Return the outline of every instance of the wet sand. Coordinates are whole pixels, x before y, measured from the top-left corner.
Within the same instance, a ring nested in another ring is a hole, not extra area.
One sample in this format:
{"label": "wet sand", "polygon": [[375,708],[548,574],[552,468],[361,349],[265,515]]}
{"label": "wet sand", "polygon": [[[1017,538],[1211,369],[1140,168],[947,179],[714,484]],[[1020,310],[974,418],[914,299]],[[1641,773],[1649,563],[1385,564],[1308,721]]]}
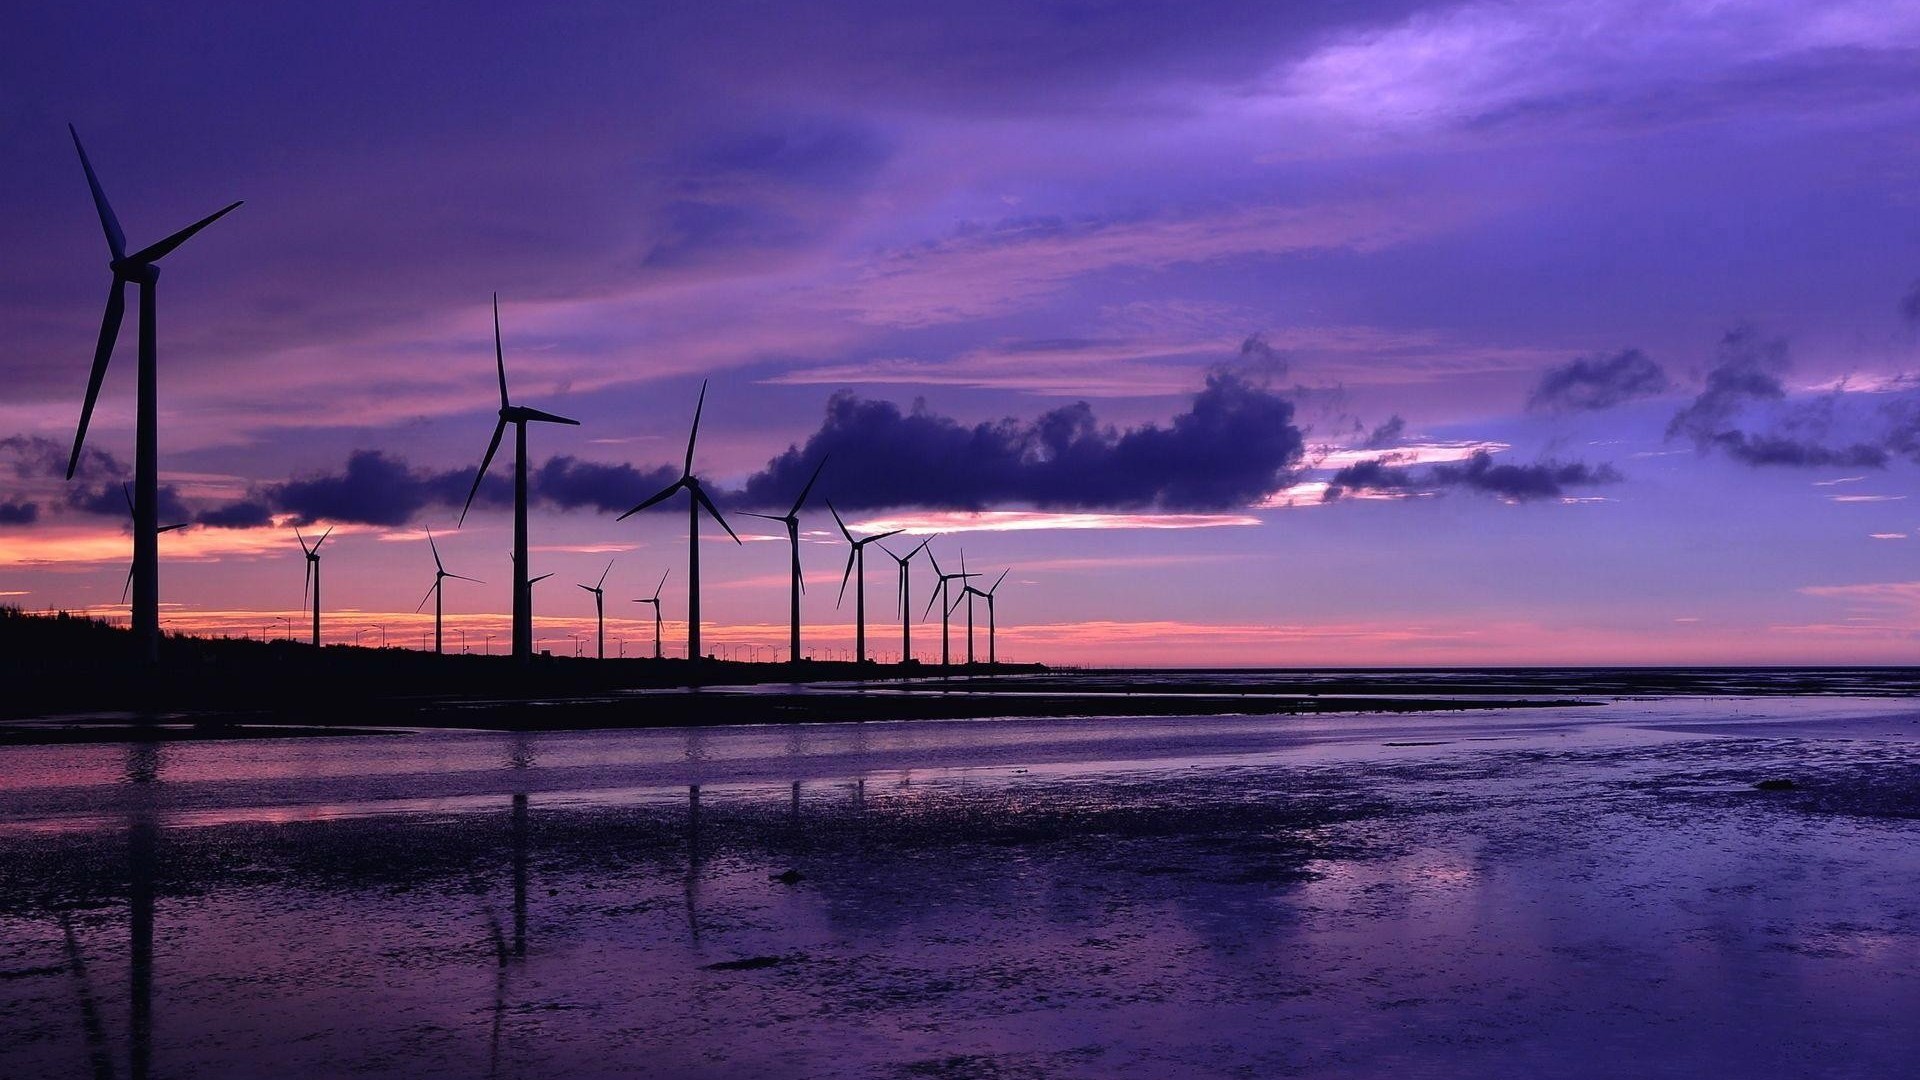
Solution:
{"label": "wet sand", "polygon": [[379,737],[0,747],[0,1054],[9,1076],[162,1075],[882,1077],[1310,1076],[1889,1076],[1906,1072],[1920,1044],[1920,709],[1898,698],[1700,697],[1539,709],[1411,714],[961,720],[638,731],[512,733],[426,730]]}

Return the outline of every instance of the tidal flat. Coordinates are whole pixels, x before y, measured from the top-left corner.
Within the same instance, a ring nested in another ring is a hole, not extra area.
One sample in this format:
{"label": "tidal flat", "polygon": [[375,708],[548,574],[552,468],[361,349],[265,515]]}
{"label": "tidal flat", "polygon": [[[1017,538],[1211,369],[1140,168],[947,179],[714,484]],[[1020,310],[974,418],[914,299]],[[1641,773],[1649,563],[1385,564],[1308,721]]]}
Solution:
{"label": "tidal flat", "polygon": [[9,1076],[658,1076],[662,1077],[1889,1076],[1909,1069],[1920,1036],[1920,706],[1905,698],[1702,696],[1453,713],[1025,718],[540,732],[397,729],[369,736],[0,746],[0,1055]]}

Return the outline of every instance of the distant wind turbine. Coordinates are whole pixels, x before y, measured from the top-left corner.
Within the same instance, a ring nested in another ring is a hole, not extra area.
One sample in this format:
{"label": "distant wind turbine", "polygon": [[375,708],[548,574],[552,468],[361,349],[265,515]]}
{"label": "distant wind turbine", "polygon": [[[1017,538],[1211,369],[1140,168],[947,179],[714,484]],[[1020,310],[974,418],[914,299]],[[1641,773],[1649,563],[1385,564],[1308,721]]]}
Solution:
{"label": "distant wind turbine", "polygon": [[577,586],[589,592],[594,596],[596,611],[598,646],[598,659],[604,659],[604,582],[614,562],[611,560],[594,586],[582,584]]}
{"label": "distant wind turbine", "polygon": [[941,571],[935,555],[929,547],[928,557],[938,578],[934,591],[930,598],[927,613],[931,611],[935,602],[939,603],[942,614],[942,638],[941,663],[944,668],[950,666],[950,645],[949,618],[952,609],[949,593],[949,584],[953,581],[961,581],[981,575],[965,572],[963,563],[961,572],[951,574]]}
{"label": "distant wind turbine", "polygon": [[332,530],[332,525],[309,547],[296,525],[296,536],[302,546],[307,562],[306,582],[303,586],[303,607],[310,587],[312,600],[312,643],[316,648],[321,645],[320,615],[321,609],[320,578],[320,560],[319,549]]}
{"label": "distant wind turbine", "polygon": [[824,455],[786,515],[749,513],[745,515],[784,523],[791,548],[790,614],[790,634],[789,657],[790,661],[799,659],[801,644],[801,615],[800,598],[805,589],[799,553],[799,513],[826,463]]}
{"label": "distant wind turbine", "polygon": [[692,467],[698,428],[707,384],[703,381],[688,441],[681,477],[656,494],[635,506],[616,520],[621,520],[661,502],[683,489],[689,493],[689,524],[688,659],[697,661],[700,656],[699,519],[702,508],[739,544],[739,539],[703,489],[701,482],[692,472]]}
{"label": "distant wind turbine", "polygon": [[526,576],[528,541],[528,521],[526,425],[532,421],[577,426],[580,421],[510,403],[506,378],[496,293],[493,299],[494,330],[500,402],[496,427],[461,515],[461,524],[500,445],[506,426],[512,424],[516,432],[514,506],[514,556],[515,576],[512,601],[512,649],[514,658],[523,664],[531,660],[533,649],[531,583]]}
{"label": "distant wind turbine", "polygon": [[147,664],[157,663],[160,637],[158,575],[157,386],[157,329],[156,288],[159,272],[158,261],[201,230],[242,204],[237,201],[156,243],[128,255],[124,233],[71,123],[70,129],[112,257],[109,266],[113,276],[67,472],[68,481],[74,477],[92,415],[124,316],[126,284],[137,283],[141,289],[136,394],[136,434],[133,525],[134,548],[131,623],[142,658]]}
{"label": "distant wind turbine", "polygon": [[476,579],[446,572],[429,528],[427,534],[436,569],[433,584],[415,610],[418,614],[428,598],[434,599],[435,607],[434,648],[436,654],[443,653],[442,616],[443,606],[442,602],[443,584],[444,580],[450,578],[475,583],[483,583]]}
{"label": "distant wind turbine", "polygon": [[996,591],[1004,581],[1010,569],[1003,571],[991,587],[983,592],[970,584],[966,587],[968,592],[983,599],[986,603],[989,625],[989,665],[997,665],[995,602]]}
{"label": "distant wind turbine", "polygon": [[902,620],[902,644],[900,658],[903,664],[912,657],[910,605],[910,561],[929,545],[934,536],[930,534],[904,556],[897,555],[884,545],[880,545],[882,550],[895,561],[898,567],[897,607]]}
{"label": "distant wind turbine", "polygon": [[666,571],[663,575],[652,596],[648,598],[637,599],[632,602],[652,605],[654,612],[654,659],[662,659],[662,643],[661,639],[662,619],[660,593],[670,571]]}
{"label": "distant wind turbine", "polygon": [[836,607],[844,599],[848,578],[857,572],[856,595],[856,663],[864,664],[866,660],[864,587],[864,553],[866,545],[897,534],[897,530],[857,539],[851,533],[829,499],[827,504],[837,525],[851,547]]}

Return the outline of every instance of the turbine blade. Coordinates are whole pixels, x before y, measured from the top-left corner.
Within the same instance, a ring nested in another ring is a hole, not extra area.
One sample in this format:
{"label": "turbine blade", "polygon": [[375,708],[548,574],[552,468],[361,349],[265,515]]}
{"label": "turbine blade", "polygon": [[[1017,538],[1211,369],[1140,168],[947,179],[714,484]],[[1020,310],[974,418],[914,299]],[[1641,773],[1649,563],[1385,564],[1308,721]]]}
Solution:
{"label": "turbine blade", "polygon": [[504,370],[504,360],[499,318],[497,293],[495,293],[492,300],[497,369],[502,409],[509,407],[509,401],[506,378]]}
{"label": "turbine blade", "polygon": [[107,242],[116,261],[125,257],[125,237],[74,127],[70,122],[69,129],[83,166]]}
{"label": "turbine blade", "polygon": [[426,531],[434,561],[435,561],[437,571],[444,574],[444,568],[432,535],[429,527]]}
{"label": "turbine blade", "polygon": [[596,583],[596,591],[603,586],[606,578],[610,573],[614,560],[610,560],[608,565]]}
{"label": "turbine blade", "polygon": [[932,539],[938,534],[930,534],[914,549],[907,554],[906,558],[910,560],[922,550],[926,550]]}
{"label": "turbine blade", "polygon": [[193,224],[142,250],[130,257],[131,261],[142,264],[155,262],[171,252],[201,230],[242,205],[242,202],[236,201]]}
{"label": "turbine blade", "polygon": [[1006,568],[984,595],[991,597],[1010,572],[1010,568]]}
{"label": "turbine blade", "polygon": [[591,593],[596,592],[594,587],[583,584],[579,584],[576,586]]}
{"label": "turbine blade", "polygon": [[306,608],[309,591],[310,591],[313,572],[313,560],[309,557],[306,564],[306,574],[303,583],[303,612]]}
{"label": "turbine blade", "polygon": [[529,587],[554,575],[551,573],[541,575],[528,580],[528,585]]}
{"label": "turbine blade", "polygon": [[122,487],[123,494],[129,515],[132,517],[135,513],[134,503],[130,491],[129,483],[123,482]]}
{"label": "turbine blade", "polygon": [[470,577],[450,573],[446,573],[445,577],[472,583],[485,584],[479,579],[474,579]]}
{"label": "turbine blade", "polygon": [[312,550],[305,541],[303,535],[300,531],[299,527],[295,525],[296,537],[300,544],[304,553],[311,555]]}
{"label": "turbine blade", "polygon": [[936,581],[934,588],[930,596],[929,601],[922,617],[923,622],[940,598],[942,590],[940,581]]}
{"label": "turbine blade", "polygon": [[813,488],[827,460],[827,455],[823,455],[809,480],[794,503],[790,511],[790,515],[797,515],[804,504],[809,494]]}
{"label": "turbine blade", "polygon": [[836,600],[836,609],[844,599],[847,584],[853,570],[858,548],[850,549],[838,596]]}
{"label": "turbine blade", "polygon": [[692,424],[683,467],[683,476],[691,476],[691,467],[694,454],[698,428],[704,403],[704,397],[708,382],[704,379],[696,406],[696,411]]}
{"label": "turbine blade", "polygon": [[125,604],[129,593],[135,570],[134,566],[130,564],[127,573],[121,600],[121,604]]}
{"label": "turbine blade", "polygon": [[314,543],[313,548],[316,553],[335,527],[330,525],[316,542]]}
{"label": "turbine blade", "polygon": [[670,572],[668,569],[663,575],[653,595],[653,601],[657,603],[659,595],[662,590]]}
{"label": "turbine blade", "polygon": [[701,488],[696,487],[691,489],[695,498],[714,520],[721,525],[734,540],[738,544],[742,543],[737,535],[721,514],[716,506]]}
{"label": "turbine blade", "polygon": [[160,533],[175,531],[189,527],[189,523],[178,523],[158,527],[156,531]]}
{"label": "turbine blade", "polygon": [[784,519],[786,524],[789,541],[795,555],[795,573],[797,583],[802,594],[806,592],[804,573],[797,557],[798,547],[798,523],[797,518]]}
{"label": "turbine blade", "polygon": [[685,477],[669,485],[661,491],[619,516],[616,520],[624,520],[628,517],[663,501],[686,485]]}
{"label": "turbine blade", "polygon": [[936,576],[943,577],[945,576],[941,570],[937,560],[937,556],[928,548],[928,557]]}
{"label": "turbine blade", "polygon": [[836,523],[843,535],[849,543],[854,542],[854,539],[844,522],[838,514],[836,509],[831,502],[831,500],[827,500],[827,505]]}
{"label": "turbine blade", "polygon": [[440,588],[440,579],[436,578],[434,584],[429,588],[421,601],[416,607],[416,613],[420,613],[428,599],[431,599],[436,589]]}
{"label": "turbine blade", "polygon": [[751,512],[742,512],[738,512],[742,516],[747,516],[769,520],[786,522],[787,518],[780,516]]}
{"label": "turbine blade", "polygon": [[530,421],[579,426],[580,421],[555,414],[529,408],[522,407],[520,411],[524,418]]}
{"label": "turbine blade", "polygon": [[862,539],[862,543],[869,543],[880,540],[899,534],[902,530],[893,530]]}
{"label": "turbine blade", "polygon": [[69,480],[73,478],[94,407],[106,372],[123,318],[125,306],[124,282],[116,276],[110,288],[87,389],[66,475]]}
{"label": "turbine blade", "polygon": [[471,489],[456,527],[462,524],[490,464],[501,443],[506,425],[506,421],[502,419],[497,422],[495,430]]}

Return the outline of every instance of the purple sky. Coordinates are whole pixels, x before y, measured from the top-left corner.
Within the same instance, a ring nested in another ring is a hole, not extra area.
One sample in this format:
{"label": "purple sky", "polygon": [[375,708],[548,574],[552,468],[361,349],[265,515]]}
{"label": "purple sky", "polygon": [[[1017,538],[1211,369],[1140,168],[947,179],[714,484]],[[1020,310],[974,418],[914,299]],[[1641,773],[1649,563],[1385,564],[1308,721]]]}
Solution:
{"label": "purple sky", "polygon": [[[585,422],[531,432],[534,465],[549,464],[533,526],[541,634],[557,652],[591,619],[590,582],[610,558],[623,619],[666,569],[670,641],[684,609],[685,518],[673,512],[613,521],[680,452],[699,380],[710,377],[700,470],[736,510],[776,499],[829,450],[821,491],[861,522],[946,531],[935,550],[1009,577],[1000,608],[1005,656],[1096,663],[1908,662],[1920,654],[1920,503],[1910,498],[1920,446],[1920,368],[1920,10],[1882,3],[1221,4],[839,4],[580,7],[333,5],[307,10],[49,5],[15,15],[0,46],[0,386],[0,592],[10,602],[117,612],[129,543],[114,487],[132,459],[132,320],[88,439],[103,456],[72,486],[45,474],[70,443],[107,281],[107,254],[64,125],[77,124],[133,244],[146,244],[236,198],[247,204],[168,258],[161,286],[161,467],[184,516],[267,527],[196,527],[162,538],[163,600],[173,625],[253,633],[298,609],[302,565],[291,522],[338,522],[327,556],[331,637],[379,623],[416,645],[430,525],[454,569],[489,582],[447,593],[465,628],[505,634],[508,517],[489,496],[458,532],[452,524],[493,422],[489,294],[498,291],[515,398]],[[708,641],[784,642],[783,542],[706,550]],[[845,554],[821,505],[805,553],[820,644],[846,645],[852,608],[832,605]],[[892,571],[872,563],[869,607],[889,609]],[[651,629],[615,623],[634,650]]]}

